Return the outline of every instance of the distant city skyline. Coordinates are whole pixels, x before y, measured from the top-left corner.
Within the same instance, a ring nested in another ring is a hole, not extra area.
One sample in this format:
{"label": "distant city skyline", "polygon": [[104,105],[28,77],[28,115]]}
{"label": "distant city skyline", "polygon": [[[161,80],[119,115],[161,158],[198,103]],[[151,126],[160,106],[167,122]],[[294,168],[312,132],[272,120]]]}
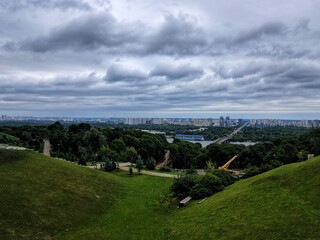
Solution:
{"label": "distant city skyline", "polygon": [[37,119],[42,120],[49,119],[53,120],[57,119],[66,120],[79,120],[83,119],[92,120],[100,120],[98,119],[104,120],[121,119],[125,122],[131,119],[142,120],[152,120],[156,121],[157,119],[161,120],[168,119],[202,120],[214,120],[217,124],[221,125],[221,118],[224,123],[230,121],[240,120],[251,121],[275,121],[279,120],[284,121],[305,121],[307,120],[312,121],[317,120],[315,121],[320,121],[318,118],[303,119],[275,118],[261,118],[239,117],[221,116],[199,117],[185,117],[187,116],[179,117],[141,117],[143,116],[138,117],[110,116],[95,117],[89,116],[85,117],[71,116],[43,116],[21,115],[12,115],[0,114],[0,121],[7,120],[16,120]]}
{"label": "distant city skyline", "polygon": [[302,127],[311,128],[309,127],[320,128],[320,120],[316,119],[302,119],[304,120],[297,119],[293,120],[287,119],[253,119],[231,118],[228,116],[225,117],[221,116],[218,118],[141,118],[122,118],[118,117],[106,118],[84,118],[62,117],[44,117],[22,116],[14,116],[0,115],[0,124],[10,122],[41,123],[45,123],[49,124],[58,121],[63,123],[74,124],[78,124],[82,122],[90,123],[95,124],[95,123],[102,124],[110,124],[141,125],[162,125],[167,124],[174,125],[189,126],[204,127],[209,127],[213,126],[226,127],[242,126],[243,127],[247,126],[258,127],[270,127],[279,126],[284,127],[288,126],[297,127]]}
{"label": "distant city skyline", "polygon": [[17,115],[76,117],[128,117],[192,117],[197,118],[227,116],[235,118],[319,119],[320,99],[320,1],[307,0],[277,1],[232,0],[228,1],[216,0],[157,1],[153,0],[47,0],[28,0],[22,1],[0,0],[0,114]]}
{"label": "distant city skyline", "polygon": [[137,113],[126,113],[118,114],[120,113],[108,114],[92,114],[94,115],[78,114],[63,113],[59,115],[54,113],[46,115],[46,113],[38,113],[34,114],[31,112],[26,112],[18,111],[20,112],[8,113],[4,112],[0,112],[0,116],[5,115],[11,117],[15,117],[19,116],[24,117],[36,117],[43,118],[47,117],[58,118],[184,118],[205,119],[210,118],[214,119],[218,119],[222,116],[228,116],[232,119],[272,119],[295,120],[316,120],[320,119],[320,115],[316,113],[304,114],[260,114],[254,113],[256,114],[229,114],[231,113],[211,114],[207,113],[197,115],[193,114],[188,115],[186,114],[170,114],[164,115],[148,113],[141,114]]}

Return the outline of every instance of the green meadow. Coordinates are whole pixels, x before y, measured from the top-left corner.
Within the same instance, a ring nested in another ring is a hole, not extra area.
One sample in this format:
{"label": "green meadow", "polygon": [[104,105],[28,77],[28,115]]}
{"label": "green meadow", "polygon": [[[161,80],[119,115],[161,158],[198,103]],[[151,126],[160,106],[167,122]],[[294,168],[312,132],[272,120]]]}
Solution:
{"label": "green meadow", "polygon": [[190,239],[320,239],[320,157],[303,162],[287,165],[248,179],[241,180],[199,203],[193,200],[186,208],[178,209],[177,204],[168,197],[169,189],[173,179],[141,175],[130,176],[127,172],[119,171],[110,173],[79,166],[73,163],[47,157],[31,151],[0,150],[0,239]]}

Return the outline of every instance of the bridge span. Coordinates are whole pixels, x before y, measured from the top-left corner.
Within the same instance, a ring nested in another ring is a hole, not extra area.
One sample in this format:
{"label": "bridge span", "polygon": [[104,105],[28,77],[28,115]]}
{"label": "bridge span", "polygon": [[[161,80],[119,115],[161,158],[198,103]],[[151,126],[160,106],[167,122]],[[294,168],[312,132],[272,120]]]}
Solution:
{"label": "bridge span", "polygon": [[213,142],[213,143],[220,144],[221,144],[233,138],[234,134],[235,135],[250,123],[251,122],[246,122],[246,123],[242,125],[242,126],[238,128],[230,134],[226,136],[219,138],[214,141]]}

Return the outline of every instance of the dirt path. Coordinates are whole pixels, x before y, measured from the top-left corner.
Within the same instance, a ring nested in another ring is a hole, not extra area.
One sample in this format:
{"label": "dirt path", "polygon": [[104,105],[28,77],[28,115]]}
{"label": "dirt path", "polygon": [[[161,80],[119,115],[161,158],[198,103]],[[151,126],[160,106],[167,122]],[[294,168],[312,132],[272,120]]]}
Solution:
{"label": "dirt path", "polygon": [[170,157],[170,150],[168,150],[165,152],[164,161],[157,165],[156,168],[157,169],[158,169],[164,166],[168,166],[169,165]]}
{"label": "dirt path", "polygon": [[[172,174],[162,173],[150,171],[145,170],[141,170],[141,172],[139,173],[147,175],[163,177],[170,178],[176,178],[179,176]],[[130,163],[128,162],[124,163],[120,163],[119,166],[120,169],[125,171],[129,171],[129,169]],[[133,172],[138,172],[136,168],[133,168]]]}
{"label": "dirt path", "polygon": [[[178,178],[178,176],[173,174],[162,173],[150,171],[145,170],[141,170],[140,173],[142,174],[154,176],[170,178]],[[129,172],[129,170],[130,162],[127,162],[123,163],[119,163],[119,169]],[[100,169],[100,165],[99,163],[95,166],[91,165],[87,166],[88,168],[95,169]],[[133,168],[133,172],[137,173],[139,171],[135,168]]]}
{"label": "dirt path", "polygon": [[47,139],[45,139],[44,142],[43,154],[47,156],[50,156],[50,152],[51,146],[50,141]]}

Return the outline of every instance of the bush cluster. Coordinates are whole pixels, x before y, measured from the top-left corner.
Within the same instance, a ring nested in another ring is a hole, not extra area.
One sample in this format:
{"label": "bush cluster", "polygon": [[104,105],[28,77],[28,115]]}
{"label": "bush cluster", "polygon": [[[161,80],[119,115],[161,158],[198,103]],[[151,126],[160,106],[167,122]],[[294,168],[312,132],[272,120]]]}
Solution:
{"label": "bush cluster", "polygon": [[273,169],[278,167],[284,164],[276,160],[272,160],[271,162],[267,164],[263,164],[259,167],[255,166],[248,168],[245,171],[245,173],[242,178],[248,178],[259,174]]}
{"label": "bush cluster", "polygon": [[180,199],[182,199],[190,195],[190,190],[195,186],[198,181],[198,176],[194,174],[188,174],[186,175],[173,180],[174,181],[170,189],[174,196]]}
{"label": "bush cluster", "polygon": [[159,171],[164,172],[171,172],[172,170],[173,169],[167,166],[163,166],[159,168]]}
{"label": "bush cluster", "polygon": [[199,199],[207,197],[219,191],[223,190],[223,188],[233,183],[234,179],[229,172],[222,171],[218,170],[211,170],[206,173],[206,175],[202,176],[195,174],[187,174],[179,178],[175,179],[170,189],[174,196],[178,198],[178,199],[182,199],[190,195],[193,199]]}
{"label": "bush cluster", "polygon": [[156,161],[152,158],[148,158],[145,163],[146,168],[150,170],[154,170],[156,166]]}

